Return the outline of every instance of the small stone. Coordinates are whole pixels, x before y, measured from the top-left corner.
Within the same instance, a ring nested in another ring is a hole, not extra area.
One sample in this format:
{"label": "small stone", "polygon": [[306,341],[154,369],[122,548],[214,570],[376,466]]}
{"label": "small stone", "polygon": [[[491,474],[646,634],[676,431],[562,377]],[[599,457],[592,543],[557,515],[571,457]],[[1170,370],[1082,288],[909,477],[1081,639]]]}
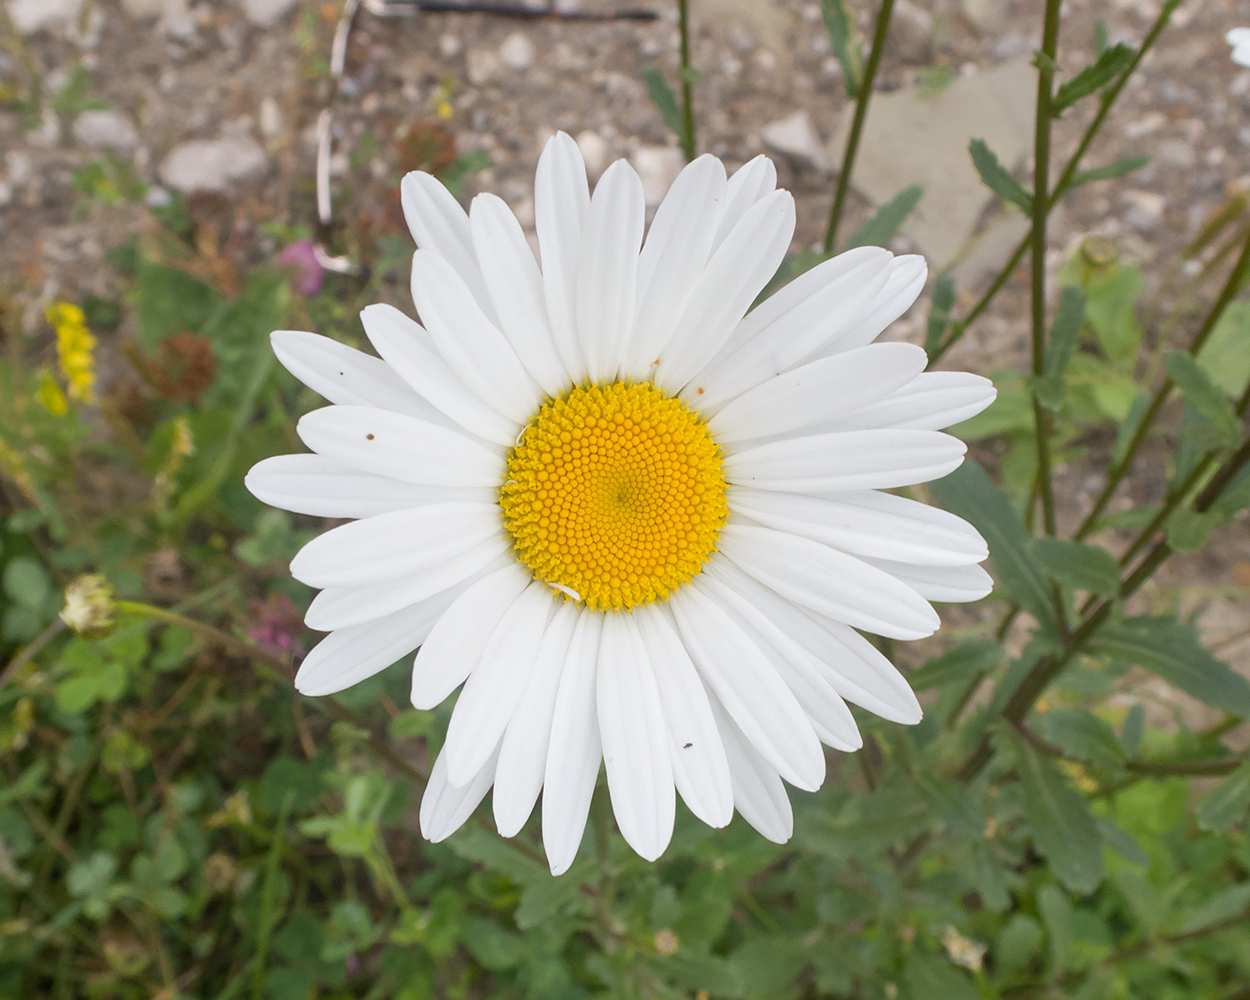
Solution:
{"label": "small stone", "polygon": [[677,176],[686,164],[682,151],[674,147],[639,147],[630,157],[630,161],[638,173],[642,181],[645,201],[648,207],[653,207],[659,204]]}
{"label": "small stone", "polygon": [[466,56],[466,73],[470,84],[474,86],[483,86],[493,81],[499,76],[501,68],[499,57],[494,51],[485,49],[470,49]]}
{"label": "small stone", "polygon": [[251,178],[263,172],[266,165],[265,153],[254,141],[245,137],[227,137],[216,140],[194,140],[179,145],[168,154],[159,169],[160,177],[167,186],[187,193],[198,190],[224,192],[231,182]]}
{"label": "small stone", "polygon": [[7,7],[9,17],[14,28],[20,35],[30,35],[40,31],[70,27],[76,23],[83,4],[83,0],[9,0]]}
{"label": "small stone", "polygon": [[590,130],[585,130],[577,135],[575,140],[581,152],[586,165],[587,172],[592,180],[596,180],[602,173],[607,166],[610,153],[607,141],[598,133]]}
{"label": "small stone", "polygon": [[1140,231],[1148,231],[1156,227],[1161,220],[1166,206],[1166,200],[1163,195],[1141,190],[1124,191],[1122,196],[1131,206],[1125,216],[1127,223]]}
{"label": "small stone", "polygon": [[258,27],[270,27],[278,21],[291,9],[295,6],[296,0],[236,0],[237,5],[241,7],[250,21]]}
{"label": "small stone", "polygon": [[1176,139],[1163,141],[1156,147],[1155,157],[1158,162],[1181,170],[1190,170],[1196,165],[1196,155],[1193,146],[1189,143]]}
{"label": "small stone", "polygon": [[931,55],[934,26],[932,14],[908,0],[896,0],[890,32],[890,41],[894,51],[904,63],[925,63]]}
{"label": "small stone", "polygon": [[499,58],[506,67],[515,71],[524,71],[532,65],[535,52],[534,45],[526,35],[520,32],[514,32],[506,38],[499,48],[498,52]]}
{"label": "small stone", "polygon": [[454,58],[459,55],[462,50],[462,43],[460,38],[455,34],[445,33],[440,36],[439,43],[439,50],[443,58],[450,59]]}
{"label": "small stone", "polygon": [[95,149],[108,149],[120,152],[129,152],[138,145],[139,137],[136,127],[127,115],[112,110],[89,110],[81,113],[74,122],[72,131],[76,140],[87,147]]}
{"label": "small stone", "polygon": [[284,129],[284,120],[277,101],[271,95],[262,100],[259,110],[259,126],[262,133],[268,139],[276,138]]}
{"label": "small stone", "polygon": [[771,123],[760,129],[760,137],[767,148],[790,159],[800,165],[825,173],[832,169],[828,153],[816,132],[807,110],[799,110],[787,117]]}
{"label": "small stone", "polygon": [[149,18],[163,15],[171,4],[169,0],[122,0],[121,7],[130,15],[137,18]]}
{"label": "small stone", "polygon": [[976,28],[982,35],[990,35],[999,31],[1006,22],[1008,11],[1008,0],[962,0],[961,5],[965,16]]}
{"label": "small stone", "polygon": [[52,148],[60,142],[61,136],[61,125],[59,117],[49,108],[44,108],[38,129],[28,134],[28,142],[32,145],[42,148]]}
{"label": "small stone", "polygon": [[166,207],[172,203],[173,199],[171,192],[164,188],[157,185],[152,185],[147,191],[145,195],[145,202],[147,206],[154,209]]}

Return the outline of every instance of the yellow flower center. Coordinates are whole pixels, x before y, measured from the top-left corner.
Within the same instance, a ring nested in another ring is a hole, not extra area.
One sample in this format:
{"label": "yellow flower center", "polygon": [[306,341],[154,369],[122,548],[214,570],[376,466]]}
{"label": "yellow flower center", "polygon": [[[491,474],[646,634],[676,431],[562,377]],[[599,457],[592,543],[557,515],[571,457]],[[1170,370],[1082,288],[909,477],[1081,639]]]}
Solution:
{"label": "yellow flower center", "polygon": [[562,397],[547,400],[525,428],[517,446],[510,451],[500,501],[518,558],[535,576],[596,611],[625,610],[666,597],[697,574],[712,552],[727,515],[721,454],[701,417],[649,384],[614,383],[577,386]]}

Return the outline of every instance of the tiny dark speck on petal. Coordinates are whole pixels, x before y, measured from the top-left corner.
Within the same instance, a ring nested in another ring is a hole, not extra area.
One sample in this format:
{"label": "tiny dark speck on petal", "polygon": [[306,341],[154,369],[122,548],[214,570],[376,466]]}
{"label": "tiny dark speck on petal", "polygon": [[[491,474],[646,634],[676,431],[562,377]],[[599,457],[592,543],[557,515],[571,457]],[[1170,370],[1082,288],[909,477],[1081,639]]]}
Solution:
{"label": "tiny dark speck on petal", "polygon": [[688,742],[683,745],[683,749],[687,749],[692,748],[693,744],[689,742]]}
{"label": "tiny dark speck on petal", "polygon": [[375,435],[372,433],[368,433],[366,436],[367,440],[371,441],[375,439]]}

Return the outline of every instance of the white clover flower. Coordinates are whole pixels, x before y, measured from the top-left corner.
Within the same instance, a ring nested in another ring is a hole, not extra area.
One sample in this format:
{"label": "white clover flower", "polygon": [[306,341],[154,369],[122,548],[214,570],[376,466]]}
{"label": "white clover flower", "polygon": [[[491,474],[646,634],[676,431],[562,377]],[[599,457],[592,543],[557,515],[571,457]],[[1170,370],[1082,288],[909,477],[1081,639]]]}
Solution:
{"label": "white clover flower", "polygon": [[795,204],[763,156],[728,177],[720,160],[704,155],[685,168],[660,206],[645,240],[642,182],[625,160],[610,165],[591,196],[578,146],[562,133],[548,143],[535,178],[541,269],[506,203],[486,193],[465,213],[440,182],[421,172],[402,181],[403,207],[416,242],[411,289],[423,326],[385,304],[365,308],[361,321],[380,360],[311,333],[276,331],[272,345],[285,367],[333,404],[303,416],[297,432],[314,453],[267,458],[248,473],[247,487],[267,504],[315,516],[358,519],[311,540],[291,563],[293,577],[319,589],[305,621],[329,634],[301,664],[295,686],[306,695],[332,694],[372,675],[416,648],[411,703],[430,710],[463,685],[419,813],[424,836],[441,841],[462,825],[493,784],[494,819],[502,836],[518,833],[542,792],[542,836],[553,873],[568,869],[578,848],[602,760],[619,830],[643,858],[656,859],[670,841],[677,790],[695,816],[717,828],[737,811],[769,840],[786,842],[793,826],[784,782],[815,791],[825,778],[824,745],[851,752],[862,742],[847,702],[906,725],[919,721],[922,709],[901,674],[856,629],[904,640],[930,635],[940,623],[929,601],[973,601],[990,591],[985,542],[971,525],[941,510],[879,491],[941,478],[962,463],[965,445],[938,430],[981,411],[995,396],[990,381],[967,373],[927,373],[920,347],[872,341],[913,303],[927,277],[923,259],[863,246],[823,263],[750,309],[792,243]]}
{"label": "white clover flower", "polygon": [[1225,41],[1232,47],[1231,58],[1233,62],[1240,66],[1250,68],[1250,27],[1236,27],[1226,32]]}

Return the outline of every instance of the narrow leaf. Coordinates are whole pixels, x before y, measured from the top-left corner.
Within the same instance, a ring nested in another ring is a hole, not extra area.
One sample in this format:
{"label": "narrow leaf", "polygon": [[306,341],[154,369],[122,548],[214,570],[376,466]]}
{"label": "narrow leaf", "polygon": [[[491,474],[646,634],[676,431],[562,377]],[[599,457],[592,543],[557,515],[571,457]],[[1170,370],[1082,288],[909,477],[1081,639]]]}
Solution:
{"label": "narrow leaf", "polygon": [[1043,919],[1049,939],[1050,950],[1048,973],[1053,977],[1062,972],[1066,964],[1068,951],[1072,938],[1072,929],[1073,907],[1067,895],[1055,885],[1045,885],[1037,893],[1038,909]]}
{"label": "narrow leaf", "polygon": [[1199,827],[1204,830],[1217,833],[1225,833],[1236,824],[1244,820],[1250,810],[1250,760],[1243,764],[1207,795],[1198,807],[1196,816]]}
{"label": "narrow leaf", "polygon": [[1023,787],[1025,815],[1038,851],[1049,860],[1056,876],[1063,885],[1075,893],[1088,894],[1098,887],[1104,876],[1102,840],[1086,799],[1071,787],[1055,765],[1032,749],[1013,733],[1008,733]]}
{"label": "narrow leaf", "polygon": [[1151,160],[1151,156],[1140,155],[1124,157],[1104,166],[1078,171],[1074,174],[1069,186],[1069,190],[1092,182],[1122,177],[1141,169],[1149,164]]}
{"label": "narrow leaf", "polygon": [[986,673],[1002,662],[1004,651],[998,643],[987,641],[975,641],[966,643],[946,653],[932,659],[908,675],[908,682],[915,691],[956,683],[966,683],[974,677]]}
{"label": "narrow leaf", "polygon": [[1125,69],[1134,56],[1134,48],[1122,43],[1107,48],[1101,52],[1095,62],[1061,85],[1055,95],[1053,103],[1053,116],[1058,117],[1070,106],[1109,83]]}
{"label": "narrow leaf", "polygon": [[1100,18],[1095,21],[1093,31],[1092,44],[1095,55],[1100,56],[1108,47],[1109,43],[1108,32],[1105,20]]}
{"label": "narrow leaf", "polygon": [[683,133],[683,119],[675,95],[665,80],[660,70],[654,67],[645,67],[642,71],[642,76],[651,99],[658,109],[665,124],[679,139]]}
{"label": "narrow leaf", "polygon": [[984,184],[1000,196],[1021,208],[1027,216],[1032,214],[1032,197],[1001,163],[983,139],[973,139],[968,147],[974,164]]}
{"label": "narrow leaf", "polygon": [[993,485],[981,467],[970,458],[955,472],[929,485],[930,492],[942,506],[971,522],[986,539],[997,580],[1005,594],[1034,616],[1049,633],[1057,632],[1048,584],[1036,566],[1028,549],[1028,535],[1021,520],[1004,491]]}
{"label": "narrow leaf", "polygon": [[1110,455],[1110,464],[1114,466],[1119,464],[1127,452],[1128,447],[1150,405],[1150,394],[1143,390],[1135,397],[1127,415],[1119,427]]}
{"label": "narrow leaf", "polygon": [[1089,651],[1141,667],[1156,674],[1169,684],[1209,705],[1241,717],[1250,717],[1250,683],[1207,650],[1192,627],[1170,618],[1142,616],[1109,623],[1096,635]]}
{"label": "narrow leaf", "polygon": [[1241,421],[1231,403],[1214,383],[1204,368],[1186,351],[1176,350],[1166,355],[1165,364],[1169,375],[1180,390],[1186,401],[1200,414],[1214,425],[1225,447],[1236,447],[1240,442],[1242,431]]}
{"label": "narrow leaf", "polygon": [[829,37],[831,48],[842,69],[844,81],[848,96],[852,101],[858,98],[863,76],[863,61],[860,47],[854,38],[853,22],[849,16],[842,0],[822,0],[821,12]]}
{"label": "narrow leaf", "polygon": [[951,310],[956,298],[956,288],[954,276],[944,273],[935,280],[928,318],[924,348],[927,354],[933,355],[951,322]]}
{"label": "narrow leaf", "polygon": [[1079,332],[1084,322],[1086,295],[1078,286],[1067,286],[1063,288],[1052,326],[1045,359],[1045,371],[1047,375],[1062,376],[1075,349]]}
{"label": "narrow leaf", "polygon": [[1037,537],[1030,544],[1030,551],[1040,570],[1052,579],[1063,585],[1101,595],[1114,594],[1120,585],[1120,571],[1116,558],[1100,547],[1048,537]]}
{"label": "narrow leaf", "polygon": [[850,237],[845,249],[850,249],[861,246],[885,246],[906,220],[923,196],[923,187],[915,184],[906,188],[879,208],[873,217]]}

